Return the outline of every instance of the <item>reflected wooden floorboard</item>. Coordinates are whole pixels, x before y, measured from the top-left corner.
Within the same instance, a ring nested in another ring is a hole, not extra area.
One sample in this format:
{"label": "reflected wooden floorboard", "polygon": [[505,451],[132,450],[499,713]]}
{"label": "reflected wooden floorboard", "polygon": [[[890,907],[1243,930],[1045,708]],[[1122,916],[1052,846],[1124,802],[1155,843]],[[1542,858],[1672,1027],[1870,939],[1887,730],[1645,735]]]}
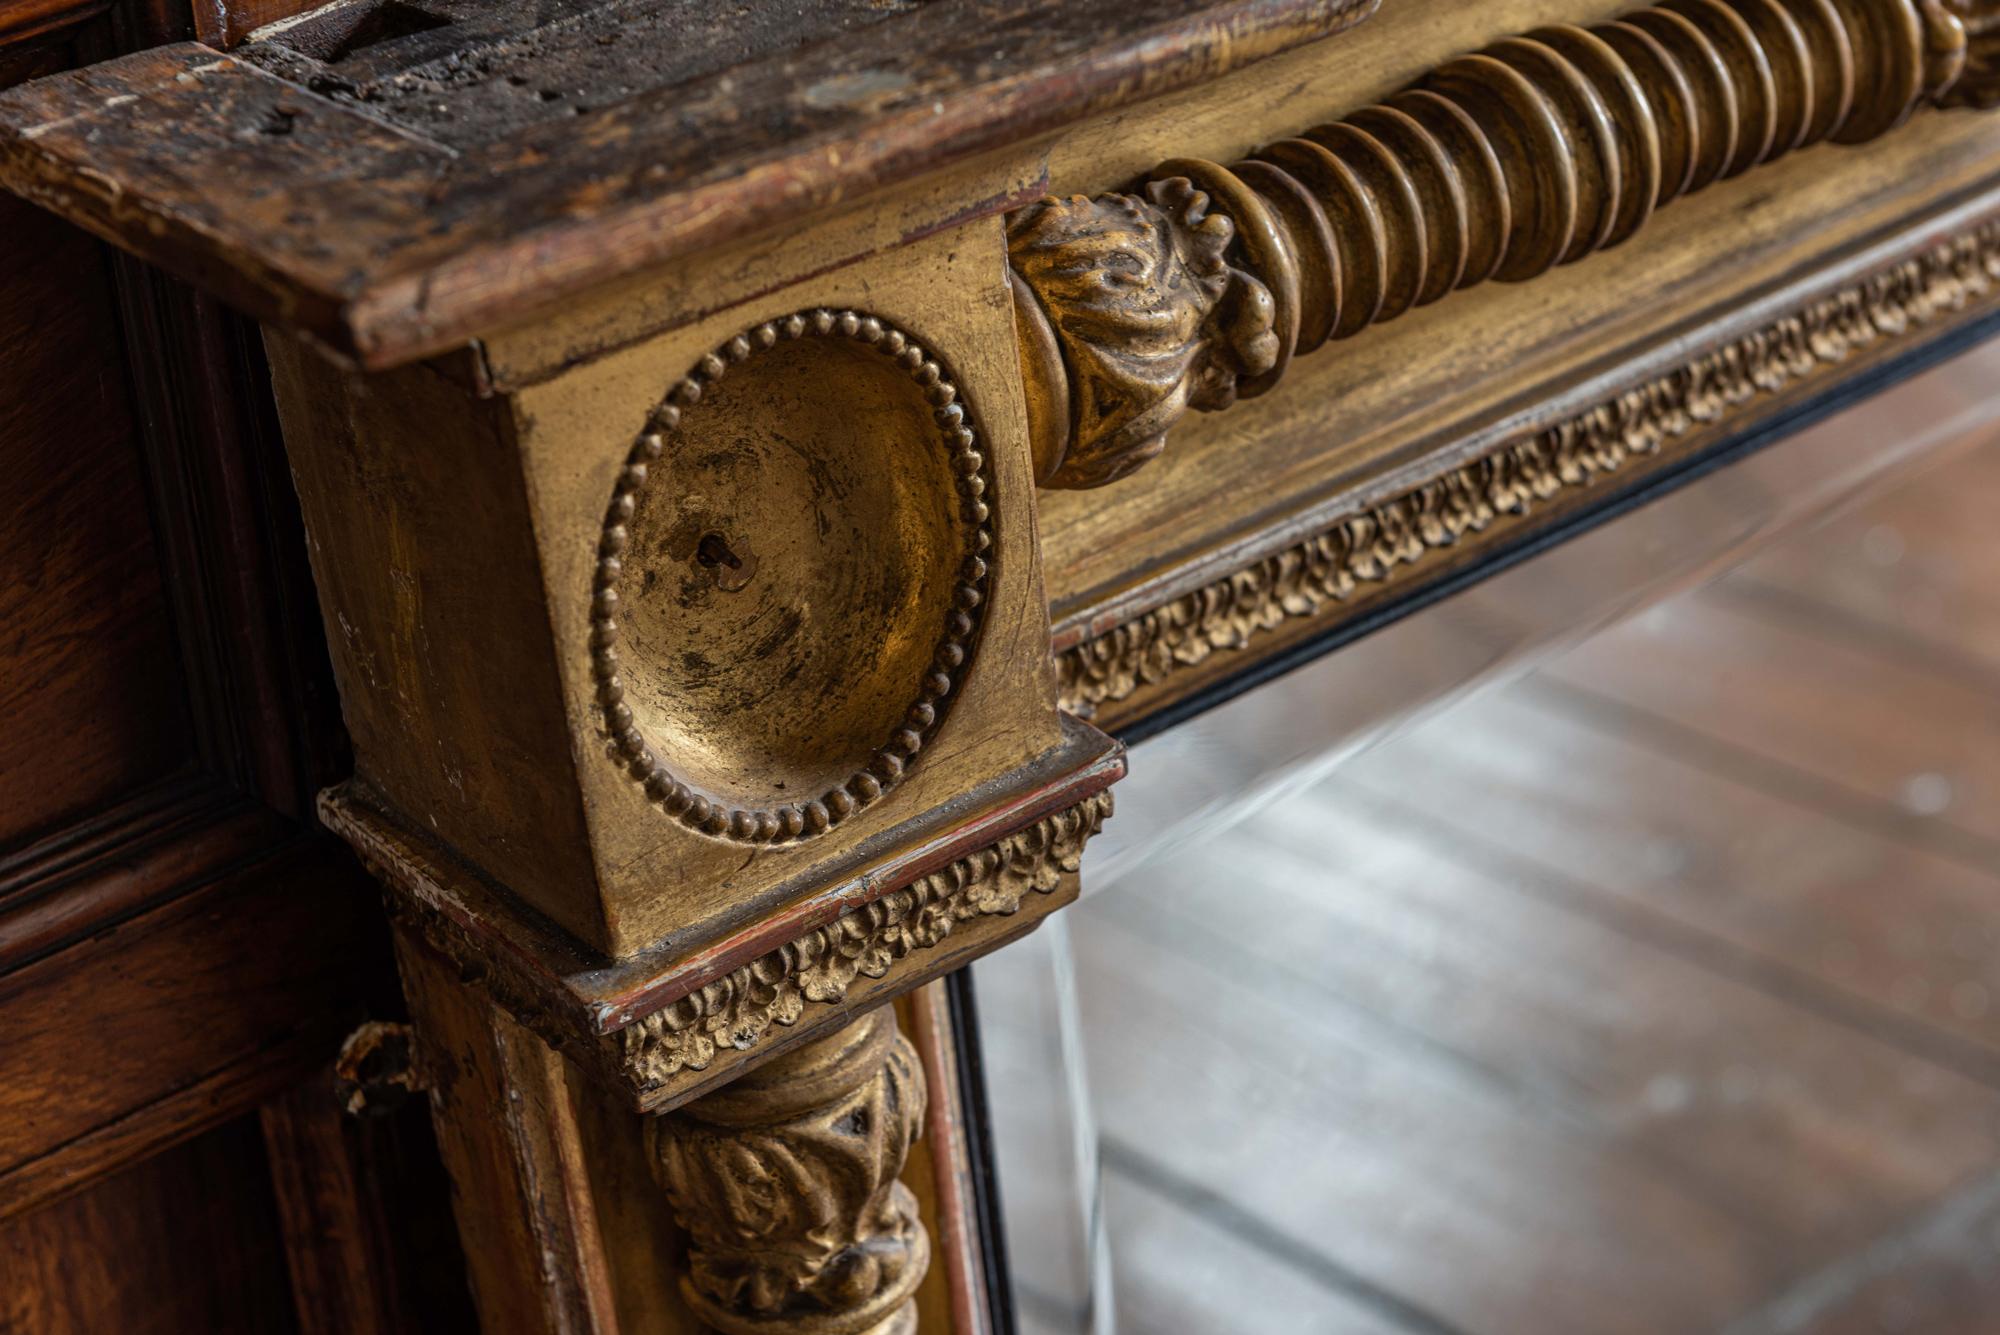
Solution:
{"label": "reflected wooden floorboard", "polygon": [[1995,1335],[2000,1332],[2000,537],[1992,518],[2000,447],[1957,460],[1416,730],[1190,853],[1072,911],[1085,1038],[1101,1129],[1119,1328],[1130,1335],[1300,1331],[1385,1335]]}

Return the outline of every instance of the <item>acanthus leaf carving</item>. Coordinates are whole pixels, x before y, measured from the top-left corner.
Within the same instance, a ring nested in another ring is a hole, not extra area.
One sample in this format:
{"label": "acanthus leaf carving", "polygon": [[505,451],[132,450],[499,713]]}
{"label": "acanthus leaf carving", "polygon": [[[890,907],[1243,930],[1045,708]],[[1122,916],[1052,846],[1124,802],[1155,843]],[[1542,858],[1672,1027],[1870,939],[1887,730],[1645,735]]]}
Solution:
{"label": "acanthus leaf carving", "polygon": [[911,1297],[929,1265],[929,1243],[913,1194],[897,1179],[923,1119],[927,1093],[917,1055],[884,1007],[751,1073],[722,1091],[648,1122],[648,1143],[653,1169],[690,1237],[689,1266],[682,1289],[699,1317],[726,1335],[901,1335],[916,1328]]}
{"label": "acanthus leaf carving", "polygon": [[[1859,145],[1890,133],[1927,105],[1988,107],[2000,102],[2000,0],[1666,0],[1602,24],[1544,28],[1446,63],[1375,106],[1267,145],[1233,166],[1181,157],[1159,165],[1143,193],[1040,201],[1017,214],[1008,231],[1015,275],[1035,300],[1015,301],[1032,419],[1035,441],[1040,486],[1084,489],[1118,480],[1163,451],[1168,431],[1192,408],[1217,408],[1274,384],[1292,358],[1488,280],[1523,282],[1632,239],[1660,207],[1818,142]],[[1598,137],[1570,135],[1559,126],[1596,117]],[[1599,168],[1607,135],[1626,171]]]}
{"label": "acanthus leaf carving", "polygon": [[[1263,283],[1226,260],[1236,229],[1189,180],[1174,178],[1147,183],[1142,196],[1125,194],[1045,200],[1014,215],[1007,233],[1014,276],[1033,294],[1028,318],[1046,318],[1064,366],[1030,369],[1030,374],[1067,376],[1067,448],[1037,450],[1042,457],[1060,457],[1044,485],[1091,487],[1120,478],[1161,452],[1167,429],[1189,408],[1216,410],[1235,402],[1237,381],[1270,371],[1278,352],[1274,301]],[[1032,359],[1040,343],[1023,348]]]}

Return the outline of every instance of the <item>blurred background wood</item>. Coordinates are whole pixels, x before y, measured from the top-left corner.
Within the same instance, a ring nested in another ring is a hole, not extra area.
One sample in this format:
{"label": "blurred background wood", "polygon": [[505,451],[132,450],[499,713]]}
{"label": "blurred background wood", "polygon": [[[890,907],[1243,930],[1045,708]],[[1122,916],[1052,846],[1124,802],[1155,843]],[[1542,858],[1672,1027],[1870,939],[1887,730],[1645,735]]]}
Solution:
{"label": "blurred background wood", "polygon": [[[2000,755],[1991,497],[2000,475],[2000,441],[1948,464],[1403,735],[1227,833],[1087,899],[1071,914],[1084,1039],[1097,1104],[1119,1331],[1191,1335],[1247,1329],[1476,1335],[1842,1335],[1863,1330],[1978,1335],[2000,1328]],[[1024,1284],[1024,1330],[1080,1330],[1075,1312]]]}

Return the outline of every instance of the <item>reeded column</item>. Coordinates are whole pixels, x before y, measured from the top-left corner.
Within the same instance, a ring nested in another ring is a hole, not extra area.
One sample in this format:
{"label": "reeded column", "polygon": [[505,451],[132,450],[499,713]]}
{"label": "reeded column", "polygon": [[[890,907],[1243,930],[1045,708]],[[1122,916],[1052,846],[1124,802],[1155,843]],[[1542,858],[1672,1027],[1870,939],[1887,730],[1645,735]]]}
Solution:
{"label": "reeded column", "polygon": [[720,1091],[652,1120],[648,1135],[653,1165],[693,1243],[683,1293],[699,1317],[724,1335],[910,1335],[918,1328],[913,1297],[927,1269],[931,1247],[912,1194],[897,1179],[924,1115],[926,1092],[918,1054],[896,1029],[893,1010],[885,1007],[751,1071]]}
{"label": "reeded column", "polygon": [[1893,130],[1924,105],[1989,105],[2000,93],[1993,71],[2000,5],[1993,0],[1670,0],[1596,26],[1553,25],[1450,61],[1379,105],[1269,145],[1228,167],[1192,158],[1161,163],[1135,193],[1041,201],[1011,219],[1010,256],[1040,485],[1063,488],[1100,486],[1124,476],[1163,450],[1167,430],[1189,408],[1215,410],[1271,389],[1293,358],[1489,279],[1523,282],[1634,237],[1662,205],[1816,143],[1864,144]]}

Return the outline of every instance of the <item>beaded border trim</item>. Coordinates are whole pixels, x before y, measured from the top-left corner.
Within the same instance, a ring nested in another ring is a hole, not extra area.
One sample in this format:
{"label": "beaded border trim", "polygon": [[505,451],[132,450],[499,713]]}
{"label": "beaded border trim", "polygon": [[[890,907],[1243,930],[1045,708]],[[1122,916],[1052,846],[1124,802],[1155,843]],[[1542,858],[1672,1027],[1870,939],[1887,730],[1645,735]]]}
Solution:
{"label": "beaded border trim", "polygon": [[[651,413],[615,485],[600,539],[591,610],[590,642],[597,699],[618,760],[663,811],[691,829],[714,836],[758,844],[793,841],[820,834],[876,800],[903,775],[940,720],[956,683],[954,674],[967,659],[986,599],[992,541],[991,510],[984,496],[991,484],[990,470],[957,389],[922,345],[884,320],[859,311],[818,309],[796,313],[754,326],[706,354]],[[617,651],[619,586],[631,520],[650,465],[663,453],[666,434],[678,428],[683,409],[698,403],[706,387],[779,341],[833,336],[861,343],[893,361],[923,389],[951,458],[964,521],[970,528],[968,546],[930,672],[903,721],[866,765],[820,796],[769,808],[739,808],[700,792],[672,773],[639,732],[624,696]]]}

